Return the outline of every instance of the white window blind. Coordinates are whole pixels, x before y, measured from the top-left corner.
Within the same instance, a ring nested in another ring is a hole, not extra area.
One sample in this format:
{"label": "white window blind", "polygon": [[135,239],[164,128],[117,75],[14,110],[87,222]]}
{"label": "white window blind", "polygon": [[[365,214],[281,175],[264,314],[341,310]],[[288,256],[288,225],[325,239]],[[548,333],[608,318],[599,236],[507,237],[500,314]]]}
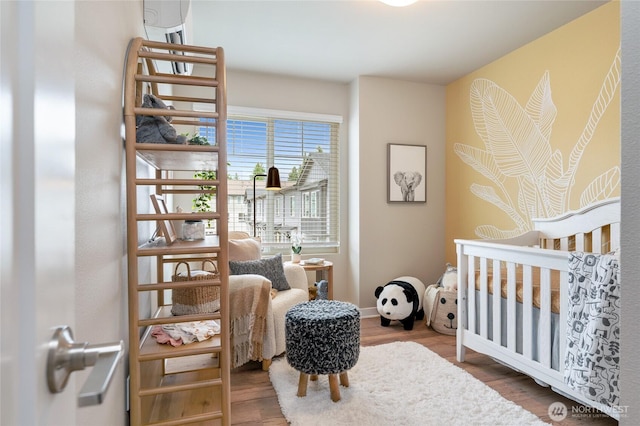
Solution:
{"label": "white window blind", "polygon": [[[230,108],[227,121],[227,153],[229,188],[229,197],[236,195],[244,196],[246,211],[235,220],[230,218],[229,229],[254,233],[254,211],[253,176],[266,173],[271,166],[278,168],[282,187],[281,191],[269,191],[265,189],[266,177],[256,177],[256,201],[255,234],[261,238],[266,252],[288,252],[292,235],[303,235],[303,253],[335,252],[339,244],[339,147],[338,138],[341,117],[266,110],[240,110],[235,112]],[[200,134],[210,138],[211,127],[201,127]],[[234,190],[242,194],[233,194]]]}

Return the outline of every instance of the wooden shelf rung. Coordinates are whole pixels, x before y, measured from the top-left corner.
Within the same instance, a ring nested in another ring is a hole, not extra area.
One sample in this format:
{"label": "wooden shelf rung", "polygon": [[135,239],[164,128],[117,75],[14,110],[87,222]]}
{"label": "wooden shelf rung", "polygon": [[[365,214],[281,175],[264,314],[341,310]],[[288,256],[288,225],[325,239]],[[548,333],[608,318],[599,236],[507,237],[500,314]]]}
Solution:
{"label": "wooden shelf rung", "polygon": [[202,280],[180,281],[150,284],[140,285],[137,286],[137,291],[142,292],[163,290],[174,289],[182,289],[202,287],[207,287],[209,286],[214,287],[222,285],[219,278],[215,278],[211,280]]}
{"label": "wooden shelf rung", "polygon": [[203,413],[194,415],[184,416],[179,419],[160,421],[159,422],[145,423],[145,426],[175,426],[182,425],[188,423],[201,423],[208,420],[212,420],[221,419],[223,416],[222,412],[218,411],[213,411],[210,413]]}
{"label": "wooden shelf rung", "polygon": [[200,127],[213,127],[218,128],[218,124],[217,118],[215,121],[197,120],[186,120],[178,118],[174,118],[171,123],[174,125],[180,125]]}
{"label": "wooden shelf rung", "polygon": [[138,54],[140,58],[147,58],[154,59],[163,60],[171,62],[178,62],[193,63],[215,65],[218,63],[217,58],[213,57],[200,56],[192,55],[186,55],[181,52],[177,54],[173,53],[165,53],[154,51],[150,51],[142,51]]}
{"label": "wooden shelf rung", "polygon": [[212,78],[188,76],[159,73],[155,75],[135,74],[135,81],[154,83],[169,84],[192,86],[211,87],[217,87],[219,82]]}
{"label": "wooden shelf rung", "polygon": [[189,248],[172,245],[164,247],[144,248],[139,248],[135,254],[140,257],[170,255],[193,254],[205,254],[216,253],[220,252],[220,247],[211,247]]}
{"label": "wooden shelf rung", "polygon": [[141,152],[149,151],[172,152],[172,151],[189,153],[194,152],[218,152],[220,148],[216,145],[194,145],[172,144],[144,143],[136,142],[136,151]]}
{"label": "wooden shelf rung", "polygon": [[211,212],[209,213],[181,213],[147,214],[140,214],[136,215],[136,220],[139,221],[166,220],[215,220],[220,218],[219,213]]}
{"label": "wooden shelf rung", "polygon": [[[160,360],[164,360],[174,358],[179,358],[188,356],[209,354],[220,353],[220,349],[209,347],[208,350],[193,350],[185,351],[179,348],[175,348],[171,347],[169,351],[150,352],[142,354],[139,354],[137,358],[138,362],[144,362]],[[197,345],[197,343],[192,343],[189,345]]]}
{"label": "wooden shelf rung", "polygon": [[[179,186],[177,185],[186,186],[218,186],[221,184],[220,180],[185,179],[165,179],[143,178],[139,178],[134,182],[138,185],[150,185]],[[200,190],[201,192],[204,190]]]}
{"label": "wooden shelf rung", "polygon": [[137,324],[142,327],[175,323],[198,321],[217,320],[221,319],[221,315],[219,311],[212,314],[202,314],[184,315],[169,317],[160,317],[144,319],[140,319]]}
{"label": "wooden shelf rung", "polygon": [[142,52],[149,51],[143,48],[149,48],[164,50],[180,51],[204,54],[218,57],[218,48],[214,47],[209,47],[189,45],[170,43],[148,40],[141,40],[142,49],[137,52],[138,56],[141,56]]}
{"label": "wooden shelf rung", "polygon": [[[208,112],[188,110],[178,110],[180,109],[170,110],[155,108],[135,107],[133,110],[136,115],[151,116],[164,116],[169,115],[172,117],[186,117],[203,118],[218,119],[220,115],[216,112]],[[175,119],[171,122],[175,124]]]}
{"label": "wooden shelf rung", "polygon": [[222,385],[222,379],[218,378],[214,379],[204,380],[200,381],[186,384],[170,385],[159,387],[144,389],[139,389],[138,395],[141,397],[151,396],[163,394],[176,392],[193,390]]}
{"label": "wooden shelf rung", "polygon": [[183,189],[173,188],[169,189],[163,188],[162,191],[163,194],[200,194],[209,192],[211,193],[215,193],[215,190],[211,190],[189,189]]}

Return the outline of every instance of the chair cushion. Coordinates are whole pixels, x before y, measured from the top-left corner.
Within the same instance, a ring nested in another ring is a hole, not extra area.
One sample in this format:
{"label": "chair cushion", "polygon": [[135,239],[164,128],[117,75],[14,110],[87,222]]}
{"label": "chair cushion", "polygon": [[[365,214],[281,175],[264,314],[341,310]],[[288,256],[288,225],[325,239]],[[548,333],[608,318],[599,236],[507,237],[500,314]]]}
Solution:
{"label": "chair cushion", "polygon": [[239,261],[229,261],[230,274],[235,275],[255,274],[263,276],[271,281],[273,288],[279,291],[289,290],[290,286],[284,273],[281,254],[277,254],[274,257],[255,260]]}
{"label": "chair cushion", "polygon": [[260,242],[252,238],[248,238],[244,239],[235,239],[229,240],[229,261],[240,261],[259,260],[261,257],[261,246]]}

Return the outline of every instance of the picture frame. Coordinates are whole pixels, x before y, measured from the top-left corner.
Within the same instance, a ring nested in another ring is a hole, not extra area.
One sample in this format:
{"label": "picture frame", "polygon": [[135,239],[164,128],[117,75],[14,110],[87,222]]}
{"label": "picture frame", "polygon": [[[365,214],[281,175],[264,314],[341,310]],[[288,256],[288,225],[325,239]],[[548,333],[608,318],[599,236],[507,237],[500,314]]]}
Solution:
{"label": "picture frame", "polygon": [[426,145],[417,145],[393,143],[387,143],[387,169],[388,173],[387,186],[387,203],[426,203],[427,171],[427,149]]}
{"label": "picture frame", "polygon": [[[167,244],[169,245],[175,242],[177,238],[177,234],[173,225],[172,221],[168,219],[162,219],[158,221],[161,232],[164,237]],[[151,194],[151,199],[155,212],[160,215],[168,214],[168,211],[164,197],[160,195],[156,194]]]}

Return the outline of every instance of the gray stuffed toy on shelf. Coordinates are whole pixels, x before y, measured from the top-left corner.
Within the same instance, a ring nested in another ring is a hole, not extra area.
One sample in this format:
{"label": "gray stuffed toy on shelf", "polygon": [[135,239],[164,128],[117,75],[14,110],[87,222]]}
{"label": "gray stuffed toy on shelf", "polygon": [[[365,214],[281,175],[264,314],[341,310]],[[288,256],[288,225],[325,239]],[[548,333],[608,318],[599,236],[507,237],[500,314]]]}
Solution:
{"label": "gray stuffed toy on shelf", "polygon": [[[187,144],[187,137],[183,135],[179,135],[171,123],[173,117],[158,115],[136,115],[136,139],[138,143],[160,143],[183,144]],[[142,108],[151,108],[171,110],[175,108],[168,106],[159,98],[151,94],[145,94],[143,98]]]}

